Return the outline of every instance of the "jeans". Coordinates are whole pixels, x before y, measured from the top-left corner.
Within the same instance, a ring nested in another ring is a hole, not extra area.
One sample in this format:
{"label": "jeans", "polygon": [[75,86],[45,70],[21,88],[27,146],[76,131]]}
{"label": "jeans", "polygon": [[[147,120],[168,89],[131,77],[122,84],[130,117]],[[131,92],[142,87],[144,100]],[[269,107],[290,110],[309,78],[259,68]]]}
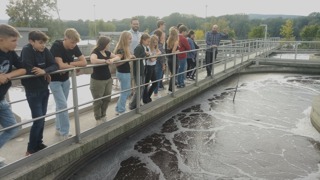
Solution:
{"label": "jeans", "polygon": [[[33,118],[35,118],[46,115],[49,96],[49,90],[47,89],[45,90],[33,92],[26,92],[26,95],[29,106],[31,111],[32,117]],[[43,134],[45,119],[46,118],[41,118],[41,119],[34,121],[30,131],[29,140],[27,151],[30,153],[34,153],[38,151],[38,146],[42,144]]]}
{"label": "jeans", "polygon": [[[121,73],[117,71],[116,73],[116,77],[117,77],[120,83],[120,90],[125,92],[121,92],[117,102],[116,109],[115,107],[116,112],[121,113],[125,112],[126,110],[126,101],[130,94],[131,94],[131,89],[130,91],[131,85],[131,77],[130,73]],[[125,91],[126,90],[128,91]]]}
{"label": "jeans", "polygon": [[[155,69],[156,73],[155,71],[156,75],[156,80],[159,80],[162,79],[163,75],[162,64],[157,61],[156,64],[156,71]],[[158,81],[157,84],[157,85],[154,91],[154,94],[158,94],[158,88],[162,87],[161,86],[161,82],[163,81]]]}
{"label": "jeans", "polygon": [[[0,125],[4,128],[6,128],[16,124],[16,120],[11,110],[10,106],[6,100],[1,100],[0,103]],[[19,127],[14,127],[16,128],[9,129],[4,131],[0,133],[0,148],[9,140],[16,134],[19,129]]]}
{"label": "jeans", "polygon": [[[137,100],[137,89],[135,89],[135,91],[133,95],[129,104],[129,108],[132,110],[136,108],[136,104],[138,100],[140,104],[140,101],[143,96],[142,96],[143,94],[144,86],[140,86],[140,98],[141,99]],[[140,75],[140,82],[138,85],[137,81],[138,83],[137,78],[137,76],[134,77],[135,84],[136,86],[141,85],[145,83],[145,77]]]}
{"label": "jeans", "polygon": [[186,58],[179,60],[178,59],[179,63],[178,73],[181,73],[183,74],[179,74],[178,77],[178,86],[182,86],[186,85],[184,83],[185,75],[186,74],[182,73],[183,72],[185,71],[186,61],[187,60]]}
{"label": "jeans", "polygon": [[[93,98],[96,99],[106,96],[111,95],[112,91],[112,85],[113,81],[111,77],[107,80],[98,80],[91,78],[90,83],[90,87],[91,93]],[[97,101],[95,101],[94,100],[93,105],[94,115],[96,120],[100,120],[102,118],[106,117],[106,112],[109,104],[111,100],[111,96],[108,97]]]}
{"label": "jeans", "polygon": [[[69,93],[70,85],[70,81],[69,79],[63,82],[57,81],[52,81],[49,86],[54,97],[54,98],[56,105],[56,111],[63,110],[61,109],[66,109],[68,105],[67,106],[67,101]],[[61,135],[65,136],[69,134],[70,124],[69,120],[69,116],[68,111],[66,111],[56,114],[56,130],[60,132],[60,136]]]}

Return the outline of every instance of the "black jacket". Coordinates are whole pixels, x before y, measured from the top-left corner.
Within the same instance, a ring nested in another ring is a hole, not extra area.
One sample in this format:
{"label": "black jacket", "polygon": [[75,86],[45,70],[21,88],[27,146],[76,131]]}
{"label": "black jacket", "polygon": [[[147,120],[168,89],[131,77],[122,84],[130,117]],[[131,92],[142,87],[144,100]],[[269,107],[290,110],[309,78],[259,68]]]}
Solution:
{"label": "black jacket", "polygon": [[[32,71],[31,73],[33,67],[38,67],[45,70],[46,73],[49,73],[58,70],[59,68],[52,55],[46,47],[43,52],[36,51],[32,46],[33,45],[29,44],[25,46],[24,46],[22,50],[21,55],[20,57],[24,67],[29,75],[33,75]],[[45,80],[44,76],[40,76],[36,77],[28,78],[20,80],[22,84],[25,88],[25,90],[30,92],[39,91],[43,90],[48,89],[48,84],[47,80]]]}
{"label": "black jacket", "polygon": [[[136,58],[145,58],[146,56],[146,54],[144,46],[140,44],[138,44],[136,48],[134,50],[134,54]],[[140,65],[140,76],[143,76],[144,74],[144,66],[143,61],[145,61],[145,59],[142,59],[138,61],[134,61],[133,64],[133,75],[135,78],[137,74],[136,69],[139,62]],[[147,51],[149,51],[148,47],[147,49],[146,47]]]}

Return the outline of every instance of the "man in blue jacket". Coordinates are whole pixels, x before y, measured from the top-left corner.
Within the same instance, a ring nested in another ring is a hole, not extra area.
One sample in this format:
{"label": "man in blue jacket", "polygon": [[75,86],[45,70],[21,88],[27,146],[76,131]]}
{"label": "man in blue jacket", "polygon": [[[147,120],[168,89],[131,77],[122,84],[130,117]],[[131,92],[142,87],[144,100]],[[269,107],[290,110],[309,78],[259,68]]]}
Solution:
{"label": "man in blue jacket", "polygon": [[206,35],[206,42],[207,48],[205,57],[206,61],[207,78],[209,76],[211,76],[212,66],[211,64],[213,63],[213,53],[215,52],[214,60],[215,58],[216,60],[218,52],[218,48],[221,39],[226,39],[228,38],[228,34],[226,30],[224,33],[222,33],[218,32],[218,24],[217,26],[216,24],[212,26],[212,31],[207,32]]}

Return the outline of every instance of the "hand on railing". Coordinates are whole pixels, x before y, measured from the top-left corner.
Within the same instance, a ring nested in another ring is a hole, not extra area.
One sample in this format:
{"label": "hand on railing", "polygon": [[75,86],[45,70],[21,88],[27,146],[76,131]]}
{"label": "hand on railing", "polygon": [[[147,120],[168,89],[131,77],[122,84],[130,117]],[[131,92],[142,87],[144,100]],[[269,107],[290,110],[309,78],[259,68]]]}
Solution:
{"label": "hand on railing", "polygon": [[44,77],[47,82],[50,83],[51,82],[51,78],[50,74],[46,74]]}
{"label": "hand on railing", "polygon": [[10,81],[10,79],[5,73],[1,73],[0,76],[0,85],[5,84],[9,81]]}
{"label": "hand on railing", "polygon": [[150,55],[151,54],[147,51],[145,51],[146,57],[149,57]]}
{"label": "hand on railing", "polygon": [[37,67],[33,67],[31,71],[32,73],[38,76],[40,76],[46,74],[45,70],[42,69]]}

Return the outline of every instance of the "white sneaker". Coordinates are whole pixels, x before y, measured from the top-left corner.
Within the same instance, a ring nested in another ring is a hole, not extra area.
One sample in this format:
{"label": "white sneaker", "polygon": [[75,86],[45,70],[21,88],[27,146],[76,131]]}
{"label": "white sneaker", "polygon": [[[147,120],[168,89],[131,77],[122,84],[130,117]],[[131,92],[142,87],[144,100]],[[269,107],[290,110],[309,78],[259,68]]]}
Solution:
{"label": "white sneaker", "polygon": [[6,159],[5,158],[0,156],[0,163],[4,163],[4,162]]}
{"label": "white sneaker", "polygon": [[158,99],[162,97],[160,94],[154,94],[154,98]]}
{"label": "white sneaker", "polygon": [[120,113],[121,112],[116,112],[116,116],[119,116],[125,113],[126,112],[122,112]]}
{"label": "white sneaker", "polygon": [[[55,133],[55,135],[60,136],[62,136],[58,130],[56,130]],[[70,137],[72,136],[72,135],[69,131],[69,134],[68,135],[64,135]]]}
{"label": "white sneaker", "polygon": [[107,117],[105,116],[106,117],[102,117],[101,120],[103,122],[107,122]]}
{"label": "white sneaker", "polygon": [[60,141],[66,140],[67,139],[73,136],[72,135],[72,134],[69,133],[68,135],[60,135],[59,137]]}
{"label": "white sneaker", "polygon": [[60,133],[57,129],[55,132],[55,135],[60,136]]}
{"label": "white sneaker", "polygon": [[98,119],[97,121],[96,119],[96,124],[97,126],[103,123],[103,120],[102,119]]}

